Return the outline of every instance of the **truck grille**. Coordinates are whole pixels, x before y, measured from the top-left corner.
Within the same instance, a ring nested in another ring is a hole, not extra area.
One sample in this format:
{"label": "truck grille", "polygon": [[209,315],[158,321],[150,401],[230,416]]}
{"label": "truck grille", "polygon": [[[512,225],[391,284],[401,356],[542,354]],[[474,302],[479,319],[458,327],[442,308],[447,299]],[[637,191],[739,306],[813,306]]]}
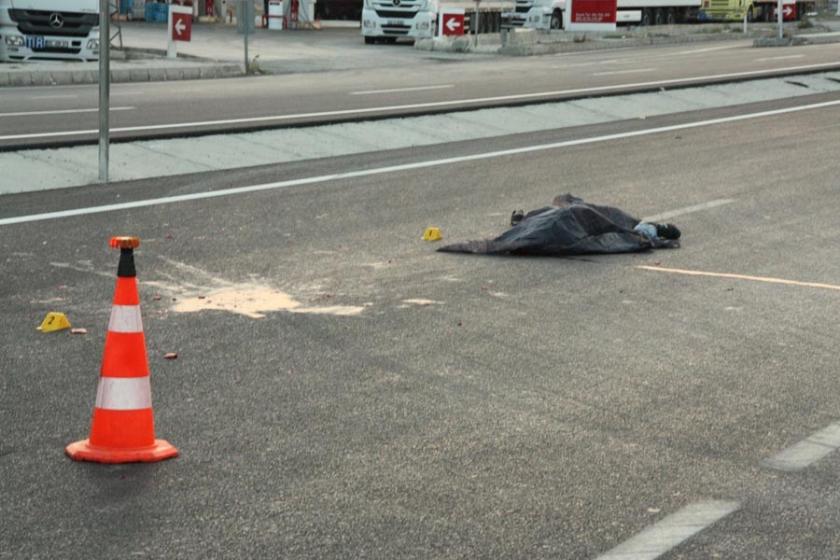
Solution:
{"label": "truck grille", "polygon": [[88,14],[72,12],[60,12],[36,10],[9,9],[10,18],[17,24],[19,32],[25,35],[42,35],[88,37],[91,29],[98,25],[98,14]]}
{"label": "truck grille", "polygon": [[533,6],[533,0],[520,0],[515,3],[515,13],[528,13]]}
{"label": "truck grille", "polygon": [[391,10],[387,10],[375,9],[376,13],[379,17],[383,18],[396,19],[401,19],[405,18],[410,19],[414,18],[417,12],[411,11]]}

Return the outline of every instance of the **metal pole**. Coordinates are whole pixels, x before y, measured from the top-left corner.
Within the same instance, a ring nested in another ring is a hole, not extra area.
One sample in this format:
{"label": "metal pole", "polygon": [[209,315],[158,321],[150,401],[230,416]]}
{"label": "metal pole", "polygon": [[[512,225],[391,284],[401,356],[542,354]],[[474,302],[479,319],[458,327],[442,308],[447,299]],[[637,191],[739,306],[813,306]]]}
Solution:
{"label": "metal pole", "polygon": [[778,32],[778,37],[780,40],[783,39],[783,0],[777,0],[777,10]]}
{"label": "metal pole", "polygon": [[99,43],[99,179],[101,183],[108,183],[109,179],[109,124],[110,96],[110,27],[109,0],[100,0],[99,26],[100,30]]}
{"label": "metal pole", "polygon": [[245,68],[245,75],[250,74],[248,48],[248,41],[249,29],[251,22],[248,20],[250,12],[248,8],[247,2],[251,2],[254,0],[242,0],[242,13],[244,28],[244,46]]}
{"label": "metal pole", "polygon": [[475,31],[474,46],[477,47],[478,45],[478,39],[480,24],[480,0],[475,0],[476,9],[475,10]]}

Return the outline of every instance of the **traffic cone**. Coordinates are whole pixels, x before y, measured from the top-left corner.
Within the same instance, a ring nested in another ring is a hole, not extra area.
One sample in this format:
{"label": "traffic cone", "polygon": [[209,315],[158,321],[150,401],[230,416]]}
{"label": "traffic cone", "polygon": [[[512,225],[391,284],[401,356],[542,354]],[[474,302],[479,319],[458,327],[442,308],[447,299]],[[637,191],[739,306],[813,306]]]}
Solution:
{"label": "traffic cone", "polygon": [[90,435],[89,439],[76,442],[66,446],[66,454],[74,460],[107,463],[154,462],[177,456],[179,451],[166,440],[155,439],[150,380],[140,308],[133,254],[133,250],[139,246],[139,237],[115,237],[110,240],[110,247],[121,249],[114,299],[105,345]]}

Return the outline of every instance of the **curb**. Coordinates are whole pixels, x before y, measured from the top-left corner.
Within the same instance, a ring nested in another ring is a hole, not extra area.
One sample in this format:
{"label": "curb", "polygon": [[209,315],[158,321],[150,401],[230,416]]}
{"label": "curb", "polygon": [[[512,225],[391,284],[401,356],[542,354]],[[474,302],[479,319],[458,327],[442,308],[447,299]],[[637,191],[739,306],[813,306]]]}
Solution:
{"label": "curb", "polygon": [[[227,64],[196,64],[180,67],[116,68],[111,70],[111,83],[139,82],[229,78],[243,76],[242,65],[231,63]],[[99,74],[98,70],[21,71],[10,71],[4,72],[0,67],[0,87],[12,87],[89,84],[98,83]]]}

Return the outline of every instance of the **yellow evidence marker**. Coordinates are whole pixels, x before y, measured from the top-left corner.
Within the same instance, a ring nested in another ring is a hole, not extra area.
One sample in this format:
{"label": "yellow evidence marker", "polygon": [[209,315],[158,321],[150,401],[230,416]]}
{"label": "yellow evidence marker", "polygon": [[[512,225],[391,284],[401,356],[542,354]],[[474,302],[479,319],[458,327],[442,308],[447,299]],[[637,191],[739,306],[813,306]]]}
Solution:
{"label": "yellow evidence marker", "polygon": [[49,312],[46,316],[42,323],[37,329],[45,333],[59,331],[71,328],[71,325],[66,315],[60,312]]}

